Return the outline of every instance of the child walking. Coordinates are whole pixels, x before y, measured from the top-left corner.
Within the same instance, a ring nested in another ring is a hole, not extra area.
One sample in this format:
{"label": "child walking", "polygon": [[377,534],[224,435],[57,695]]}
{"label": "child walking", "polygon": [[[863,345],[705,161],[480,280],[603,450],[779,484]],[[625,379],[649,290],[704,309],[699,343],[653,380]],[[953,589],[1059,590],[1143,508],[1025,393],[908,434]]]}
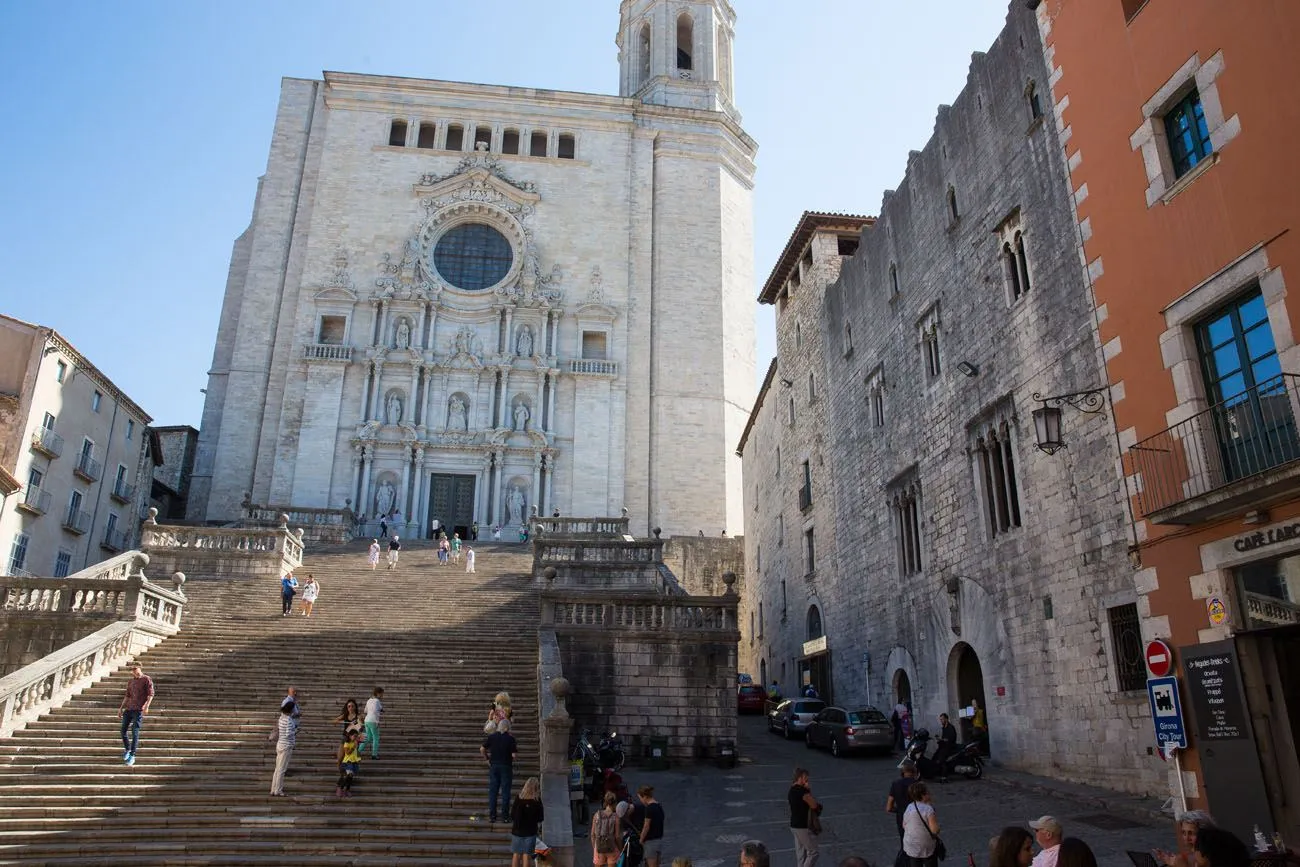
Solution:
{"label": "child walking", "polygon": [[370,758],[379,759],[380,733],[380,724],[383,711],[383,705],[382,698],[385,690],[381,687],[375,687],[371,698],[367,700],[365,710],[364,736],[363,740],[370,745]]}
{"label": "child walking", "polygon": [[339,745],[337,757],[339,763],[340,773],[336,789],[336,797],[350,797],[352,784],[360,763],[360,751],[364,743],[359,732],[349,731],[346,739]]}
{"label": "child walking", "polygon": [[471,547],[467,546],[465,555],[466,569],[466,573],[476,573],[476,555],[475,550]]}

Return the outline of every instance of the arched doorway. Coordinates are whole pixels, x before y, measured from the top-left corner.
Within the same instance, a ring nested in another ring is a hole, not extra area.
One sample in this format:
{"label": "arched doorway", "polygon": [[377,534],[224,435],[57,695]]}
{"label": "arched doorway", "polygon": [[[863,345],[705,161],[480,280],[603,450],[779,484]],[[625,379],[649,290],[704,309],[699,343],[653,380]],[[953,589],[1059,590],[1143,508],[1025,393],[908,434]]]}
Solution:
{"label": "arched doorway", "polygon": [[898,669],[895,673],[893,681],[893,688],[895,704],[903,704],[910,707],[912,702],[912,691],[909,677],[906,671],[902,669]]}
{"label": "arched doorway", "polygon": [[829,649],[827,644],[820,607],[814,603],[809,606],[806,616],[806,639],[803,646],[804,655],[799,659],[800,677],[798,687],[801,695],[811,686],[818,697],[830,704],[833,700],[833,695]]}
{"label": "arched doorway", "polygon": [[760,659],[760,674],[759,683],[766,689],[769,683],[767,672],[767,665],[765,659]]}
{"label": "arched doorway", "polygon": [[[963,642],[954,646],[949,664],[949,681],[950,697],[957,710],[962,741],[981,740],[983,752],[988,753],[988,740],[987,731],[988,723],[982,667],[978,655],[970,645]],[[984,731],[977,734],[974,723],[977,718],[985,723]]]}
{"label": "arched doorway", "polygon": [[900,668],[895,671],[893,678],[893,686],[894,702],[890,710],[891,718],[894,712],[898,714],[898,727],[894,733],[896,749],[902,750],[914,729],[912,717],[912,690],[909,677],[905,669]]}

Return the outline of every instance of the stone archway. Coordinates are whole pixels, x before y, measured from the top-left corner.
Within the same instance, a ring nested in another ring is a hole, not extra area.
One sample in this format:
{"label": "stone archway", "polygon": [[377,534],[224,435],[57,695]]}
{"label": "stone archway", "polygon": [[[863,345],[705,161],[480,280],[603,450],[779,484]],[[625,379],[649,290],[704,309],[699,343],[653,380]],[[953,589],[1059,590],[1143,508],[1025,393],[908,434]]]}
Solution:
{"label": "stone archway", "polygon": [[959,642],[953,646],[948,663],[948,681],[950,705],[953,709],[952,713],[959,718],[958,725],[963,743],[976,738],[970,717],[961,716],[963,709],[975,706],[986,710],[983,666],[975,649],[967,642]]}
{"label": "stone archway", "polygon": [[906,671],[900,668],[894,672],[892,680],[892,692],[894,704],[900,703],[910,706],[912,701],[912,691],[910,679]]}

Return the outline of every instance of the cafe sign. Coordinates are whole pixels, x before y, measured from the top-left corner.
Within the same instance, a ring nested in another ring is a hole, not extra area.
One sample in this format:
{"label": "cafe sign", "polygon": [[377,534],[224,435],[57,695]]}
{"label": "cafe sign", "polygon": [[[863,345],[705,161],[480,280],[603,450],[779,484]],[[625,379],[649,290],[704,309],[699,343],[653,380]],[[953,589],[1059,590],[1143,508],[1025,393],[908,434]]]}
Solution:
{"label": "cafe sign", "polygon": [[1273,527],[1237,537],[1233,541],[1233,548],[1240,553],[1246,553],[1281,543],[1300,539],[1300,522]]}
{"label": "cafe sign", "polygon": [[827,637],[823,635],[819,637],[803,643],[802,650],[804,656],[810,656],[826,652],[828,649]]}

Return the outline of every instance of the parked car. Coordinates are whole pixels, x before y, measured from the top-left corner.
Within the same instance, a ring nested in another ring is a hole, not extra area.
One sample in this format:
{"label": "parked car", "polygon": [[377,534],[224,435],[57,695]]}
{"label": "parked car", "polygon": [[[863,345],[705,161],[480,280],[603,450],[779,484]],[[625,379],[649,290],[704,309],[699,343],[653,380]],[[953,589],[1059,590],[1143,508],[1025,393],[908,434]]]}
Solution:
{"label": "parked car", "polygon": [[768,732],[778,732],[788,739],[795,736],[802,736],[812,719],[826,707],[825,701],[817,699],[794,698],[781,701],[767,716]]}
{"label": "parked car", "polygon": [[737,684],[740,685],[753,683],[753,679],[751,675],[747,673],[737,673]]}
{"label": "parked car", "polygon": [[892,729],[887,717],[878,710],[872,707],[849,709],[838,707],[826,707],[818,713],[808,725],[806,732],[806,743],[809,748],[827,747],[835,757],[839,757],[851,752],[873,750],[884,752],[891,751],[893,744]]}
{"label": "parked car", "polygon": [[762,687],[751,684],[738,685],[737,692],[737,713],[763,713],[766,695]]}

